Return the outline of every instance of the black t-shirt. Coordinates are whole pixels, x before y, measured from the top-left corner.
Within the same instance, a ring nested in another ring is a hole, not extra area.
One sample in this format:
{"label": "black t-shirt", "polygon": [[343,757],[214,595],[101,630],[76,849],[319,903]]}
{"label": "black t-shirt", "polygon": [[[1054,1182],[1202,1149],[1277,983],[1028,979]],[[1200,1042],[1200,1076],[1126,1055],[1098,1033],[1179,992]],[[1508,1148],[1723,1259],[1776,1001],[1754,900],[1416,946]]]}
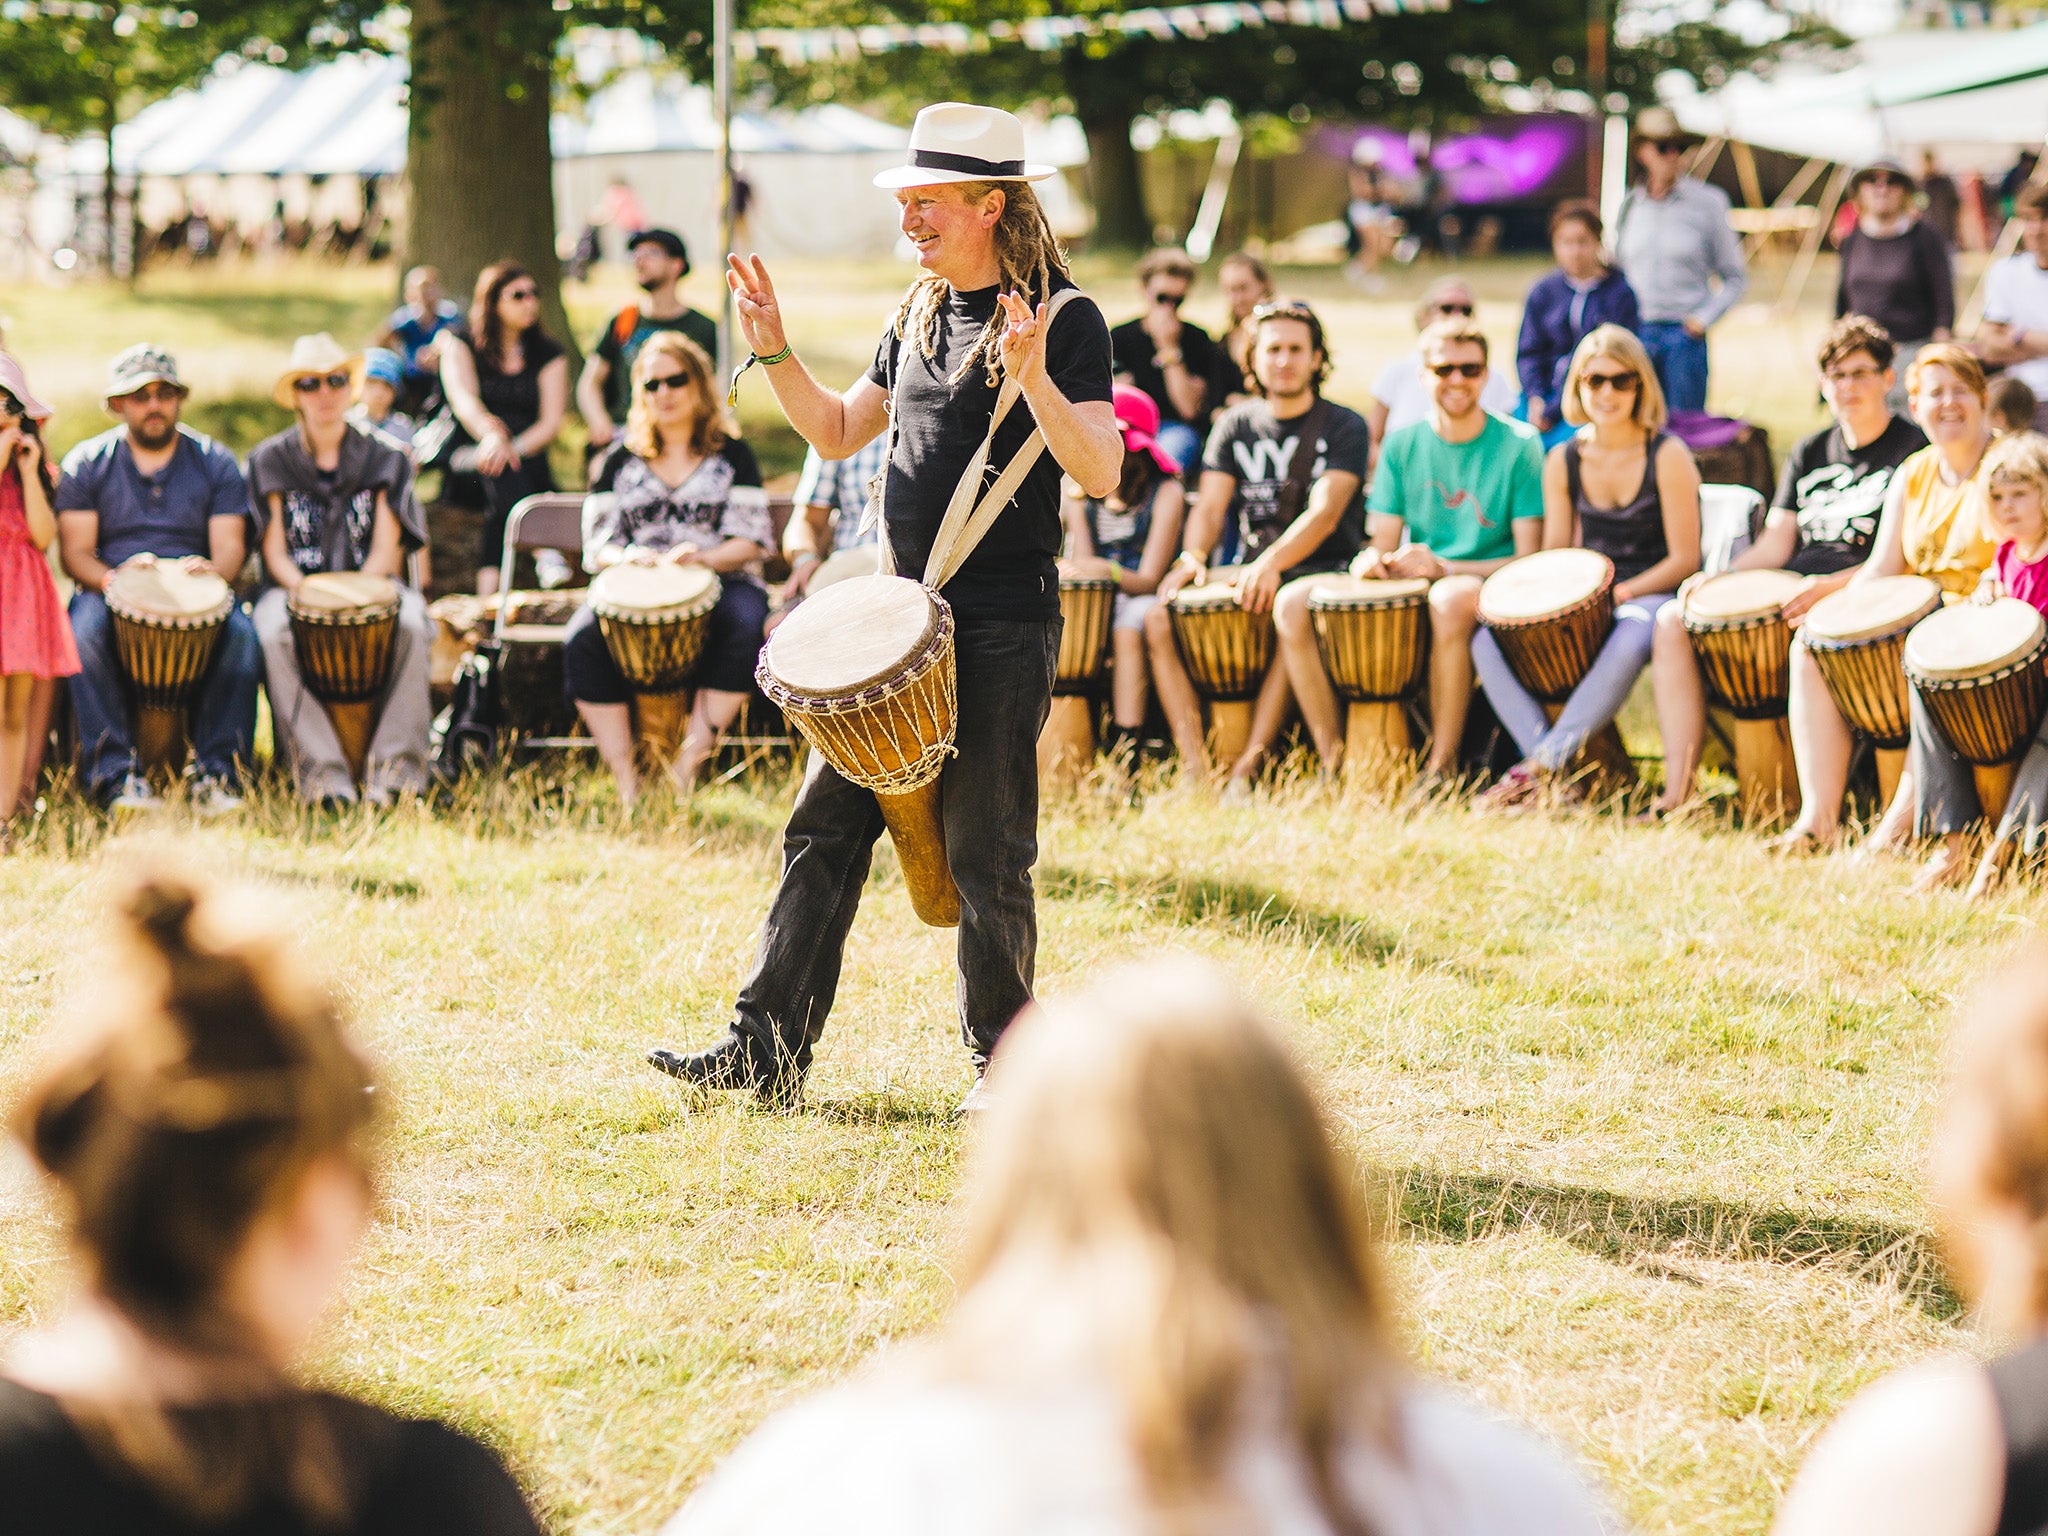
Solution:
{"label": "black t-shirt", "polygon": [[[1255,397],[1225,411],[1212,430],[1203,457],[1202,470],[1230,475],[1237,481],[1229,513],[1237,520],[1246,562],[1256,558],[1285,532],[1287,523],[1279,517],[1278,503],[1298,441],[1301,416],[1280,421],[1267,400]],[[1364,480],[1369,455],[1370,429],[1359,413],[1333,403],[1311,467],[1310,485],[1328,470],[1352,474],[1359,479],[1335,529],[1308,558],[1288,570],[1289,577],[1344,569],[1364,543]]]}
{"label": "black t-shirt", "polygon": [[[997,288],[950,293],[944,304],[934,358],[926,358],[915,334],[900,340],[886,330],[867,377],[893,393],[896,437],[885,489],[887,530],[897,572],[914,579],[921,577],[949,500],[985,435],[998,393],[979,358],[956,383],[948,378],[976,345],[997,304]],[[942,593],[962,618],[1049,620],[1060,612],[1056,558],[1063,538],[1059,502],[1061,470],[1048,450],[1027,474],[1011,506],[1005,509]],[[1047,341],[1047,368],[1053,384],[1073,403],[1112,400],[1108,329],[1094,303],[1082,296],[1067,303],[1053,322]],[[1019,398],[997,432],[990,460],[990,479],[1008,464],[1035,425],[1027,402]],[[1074,286],[1055,276],[1054,291]]]}
{"label": "black t-shirt", "polygon": [[[351,1496],[352,1518],[340,1530],[347,1536],[537,1536],[541,1529],[517,1484],[492,1452],[454,1430],[435,1422],[404,1419],[349,1399],[317,1393],[310,1402],[329,1419]],[[56,1399],[7,1380],[0,1382],[0,1526],[38,1536],[250,1536],[312,1536],[313,1528],[282,1500],[264,1499],[226,1526],[197,1527],[171,1513],[139,1482],[117,1471],[97,1454]]]}
{"label": "black t-shirt", "polygon": [[1773,506],[1794,513],[1798,526],[1798,545],[1786,568],[1803,575],[1831,574],[1863,563],[1868,557],[1894,471],[1909,456],[1927,445],[1920,427],[1894,414],[1881,436],[1857,448],[1849,449],[1837,424],[1797,443],[1785,464]]}
{"label": "black t-shirt", "polygon": [[465,324],[453,330],[471,348],[478,377],[479,396],[487,410],[500,419],[515,436],[533,427],[540,415],[539,374],[549,362],[564,355],[564,348],[537,329],[527,331],[522,339],[522,369],[510,375],[499,370],[495,357],[487,357],[474,343]]}
{"label": "black t-shirt", "polygon": [[1167,391],[1163,369],[1155,362],[1156,342],[1144,331],[1141,320],[1131,320],[1110,331],[1114,374],[1130,376],[1132,383],[1159,406],[1162,424],[1182,422],[1204,431],[1228,394],[1244,390],[1243,376],[1231,361],[1226,349],[1199,327],[1183,321],[1180,342],[1185,369],[1194,377],[1208,381],[1204,411],[1195,419],[1182,417]]}
{"label": "black t-shirt", "polygon": [[677,317],[657,318],[638,310],[622,311],[608,322],[593,351],[609,365],[603,391],[607,412],[615,424],[624,422],[630,408],[631,370],[641,349],[650,337],[663,331],[679,331],[705,351],[715,367],[717,355],[717,323],[698,310],[686,307]]}

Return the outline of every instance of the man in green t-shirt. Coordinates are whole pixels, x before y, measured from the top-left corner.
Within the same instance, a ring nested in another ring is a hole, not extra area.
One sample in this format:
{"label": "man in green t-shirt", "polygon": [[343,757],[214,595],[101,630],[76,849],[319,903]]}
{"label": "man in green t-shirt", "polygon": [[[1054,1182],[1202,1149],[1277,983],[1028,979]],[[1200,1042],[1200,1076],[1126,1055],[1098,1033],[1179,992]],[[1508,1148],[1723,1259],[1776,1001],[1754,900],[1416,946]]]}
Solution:
{"label": "man in green t-shirt", "polygon": [[1469,317],[1445,319],[1424,331],[1421,341],[1421,366],[1433,403],[1430,417],[1394,431],[1383,444],[1368,501],[1368,544],[1351,566],[1360,577],[1428,578],[1433,641],[1430,674],[1432,738],[1425,771],[1427,780],[1452,774],[1474,682],[1471,652],[1481,579],[1511,559],[1540,548],[1543,513],[1541,445],[1533,428],[1486,411],[1479,402],[1489,374],[1487,337]]}
{"label": "man in green t-shirt", "polygon": [[680,331],[704,350],[715,368],[717,357],[717,324],[711,317],[683,303],[678,286],[691,269],[685,242],[675,232],[653,227],[636,232],[629,241],[628,254],[646,301],[612,315],[588,356],[576,388],[576,398],[587,427],[591,455],[608,446],[625,421],[631,404],[630,377],[634,361],[647,339],[659,331]]}

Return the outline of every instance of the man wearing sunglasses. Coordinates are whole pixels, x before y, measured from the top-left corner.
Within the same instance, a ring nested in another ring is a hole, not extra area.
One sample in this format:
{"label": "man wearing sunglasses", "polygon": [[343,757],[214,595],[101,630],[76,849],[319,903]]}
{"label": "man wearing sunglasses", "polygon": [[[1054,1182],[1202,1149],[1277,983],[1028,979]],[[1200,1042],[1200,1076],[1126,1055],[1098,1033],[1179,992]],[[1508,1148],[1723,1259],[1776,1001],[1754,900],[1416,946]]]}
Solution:
{"label": "man wearing sunglasses", "polygon": [[[111,811],[143,811],[160,806],[159,796],[139,770],[126,674],[117,654],[111,618],[102,595],[116,568],[131,561],[180,561],[210,567],[230,582],[241,572],[247,551],[249,503],[244,476],[229,450],[178,421],[186,393],[169,353],[144,343],[122,352],[111,364],[104,405],[122,424],[74,447],[64,460],[55,502],[62,564],[78,586],[69,609],[82,667],[70,684],[87,792]],[[238,810],[240,767],[251,758],[262,657],[252,622],[237,605],[202,683],[190,724],[195,762],[194,806],[205,816]]]}
{"label": "man wearing sunglasses", "polygon": [[1183,465],[1195,462],[1218,402],[1243,385],[1223,348],[1200,327],[1184,320],[1180,313],[1197,275],[1193,261],[1177,248],[1150,251],[1138,264],[1137,275],[1144,293],[1145,309],[1141,316],[1111,329],[1112,360],[1117,381],[1139,388],[1158,405],[1161,425],[1156,438],[1167,454]]}
{"label": "man wearing sunglasses", "polygon": [[1635,157],[1644,175],[1625,197],[1615,230],[1617,262],[1637,296],[1643,323],[1639,332],[1672,411],[1705,410],[1708,382],[1707,330],[1739,300],[1747,287],[1744,259],[1729,218],[1729,198],[1719,189],[1682,175],[1690,140],[1668,108],[1652,107],[1640,114],[1635,127]]}
{"label": "man wearing sunglasses", "polygon": [[1488,338],[1471,319],[1451,318],[1430,326],[1422,337],[1422,371],[1434,398],[1431,416],[1395,432],[1383,446],[1369,496],[1368,546],[1351,565],[1359,576],[1430,579],[1432,654],[1430,673],[1432,736],[1423,783],[1434,783],[1454,774],[1474,681],[1471,651],[1481,579],[1511,559],[1540,548],[1543,527],[1542,454],[1533,428],[1486,409],[1482,400],[1490,372]]}
{"label": "man wearing sunglasses", "polygon": [[1971,348],[1990,366],[1999,367],[2028,386],[2040,403],[2033,420],[2035,431],[2048,430],[2048,186],[2030,183],[2021,189],[2014,203],[2014,217],[2020,222],[2020,250],[1991,266],[1986,276],[1983,324]]}

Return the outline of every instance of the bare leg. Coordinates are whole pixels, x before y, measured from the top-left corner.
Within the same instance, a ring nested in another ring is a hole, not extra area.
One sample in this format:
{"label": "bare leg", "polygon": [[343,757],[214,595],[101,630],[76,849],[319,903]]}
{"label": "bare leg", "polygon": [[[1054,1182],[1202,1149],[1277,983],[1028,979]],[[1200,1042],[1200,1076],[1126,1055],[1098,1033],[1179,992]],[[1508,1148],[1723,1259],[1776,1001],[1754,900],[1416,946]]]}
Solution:
{"label": "bare leg", "polygon": [[[1885,808],[1875,828],[1857,851],[1858,856],[1862,857],[1898,850],[1912,839],[1916,804],[1919,792],[1910,754],[1907,766],[1901,773],[1892,800]],[[1962,834],[1947,834],[1951,839]]]}
{"label": "bare leg", "polygon": [[1163,604],[1154,607],[1145,617],[1145,636],[1153,682],[1187,775],[1206,779],[1212,771],[1207,752],[1199,700],[1186,673],[1171,633],[1169,616]]}
{"label": "bare leg", "polygon": [[27,751],[32,698],[37,679],[28,673],[12,673],[0,678],[0,824],[13,815],[19,797]]}
{"label": "bare leg", "polygon": [[622,805],[629,809],[638,801],[639,785],[635,756],[635,742],[629,706],[621,704],[604,704],[577,700],[577,709],[606,763],[613,773]]}
{"label": "bare leg", "polygon": [[1293,700],[1287,669],[1281,658],[1276,657],[1263,682],[1255,703],[1251,728],[1246,747],[1229,771],[1231,781],[1248,783],[1256,776],[1280,731],[1284,728]]}
{"label": "bare leg", "polygon": [[1806,647],[1796,643],[1791,650],[1789,721],[1801,794],[1801,814],[1784,836],[1784,840],[1797,841],[1804,835],[1825,843],[1836,837],[1848,777],[1853,738]]}
{"label": "bare leg", "polygon": [[1985,851],[1978,865],[1968,891],[1969,900],[1985,900],[1995,891],[2014,852],[2014,839],[2007,838],[1994,841]]}
{"label": "bare leg", "polygon": [[1947,834],[1940,845],[1914,878],[1912,888],[1915,893],[1927,893],[1958,883],[1969,869],[1967,835],[1960,832]]}
{"label": "bare leg", "polygon": [[669,769],[672,780],[686,794],[695,788],[705,764],[715,751],[719,734],[731,725],[745,703],[747,695],[708,688],[699,689],[678,756]]}
{"label": "bare leg", "polygon": [[1675,811],[1692,799],[1705,730],[1706,699],[1691,637],[1683,627],[1680,603],[1666,604],[1655,619],[1652,652],[1653,687],[1664,756],[1665,778],[1663,791],[1652,804],[1655,811]]}
{"label": "bare leg", "polygon": [[1112,716],[1115,726],[1130,730],[1140,730],[1145,722],[1149,692],[1149,675],[1146,637],[1142,629],[1115,629],[1112,638]]}
{"label": "bare leg", "polygon": [[1432,734],[1426,769],[1430,773],[1451,773],[1455,768],[1473,685],[1471,642],[1477,622],[1477,606],[1480,583],[1477,577],[1458,575],[1439,579],[1429,591],[1432,639],[1429,685],[1432,709]]}
{"label": "bare leg", "polygon": [[1280,655],[1293,696],[1310,731],[1324,768],[1334,772],[1341,766],[1345,743],[1345,714],[1325,672],[1315,638],[1308,604],[1316,577],[1300,579],[1279,589],[1273,610]]}

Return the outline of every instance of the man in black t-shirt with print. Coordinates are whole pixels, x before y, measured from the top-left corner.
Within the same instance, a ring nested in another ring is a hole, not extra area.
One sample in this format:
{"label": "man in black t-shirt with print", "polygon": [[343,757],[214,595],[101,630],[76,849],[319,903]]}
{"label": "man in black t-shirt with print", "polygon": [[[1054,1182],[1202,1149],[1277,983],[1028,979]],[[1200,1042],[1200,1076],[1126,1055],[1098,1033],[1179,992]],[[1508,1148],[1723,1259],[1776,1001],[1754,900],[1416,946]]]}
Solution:
{"label": "man in black t-shirt with print", "polygon": [[1130,384],[1148,395],[1159,408],[1161,425],[1156,440],[1183,467],[1196,462],[1211,421],[1227,395],[1243,387],[1226,349],[1200,327],[1182,319],[1180,313],[1198,274],[1193,261],[1179,249],[1161,249],[1146,254],[1137,265],[1137,276],[1144,293],[1145,313],[1109,332],[1117,381]]}
{"label": "man in black t-shirt with print", "polygon": [[[1227,521],[1235,521],[1246,561],[1239,579],[1239,603],[1250,612],[1272,610],[1281,644],[1256,701],[1248,744],[1227,770],[1233,784],[1249,783],[1284,724],[1289,703],[1297,701],[1319,742],[1342,740],[1339,707],[1321,665],[1307,611],[1315,577],[1343,571],[1364,544],[1364,483],[1370,448],[1370,429],[1358,413],[1323,399],[1319,390],[1331,367],[1321,322],[1305,303],[1285,301],[1260,307],[1252,316],[1251,364],[1260,396],[1227,410],[1211,431],[1180,557],[1159,586],[1160,601],[1146,617],[1147,644],[1157,693],[1185,763],[1208,770],[1200,706],[1173,638],[1167,601],[1184,586],[1200,583]],[[1287,483],[1304,429],[1317,432],[1305,490],[1297,502]]]}
{"label": "man in black t-shirt with print", "polygon": [[[1030,999],[1035,965],[1036,741],[1047,715],[1059,644],[1059,480],[1063,471],[1096,497],[1115,490],[1125,453],[1113,409],[1108,329],[1093,302],[1078,296],[1051,317],[1049,300],[1074,284],[1030,183],[1057,173],[1024,163],[1022,123],[1005,111],[948,103],[918,114],[906,165],[876,178],[898,196],[902,228],[923,267],[866,374],[841,395],[823,388],[790,350],[776,294],[760,259],[729,258],[741,331],[792,425],[825,458],[847,458],[894,423],[882,522],[897,572],[922,574],[950,499],[987,433],[1001,377],[1017,380],[1022,396],[996,432],[989,468],[1007,466],[1036,427],[1047,450],[941,594],[955,614],[956,750],[939,779],[947,862],[960,894],[958,1013],[977,1076],[963,1111],[984,1107],[983,1073],[1003,1031]],[[702,1052],[652,1051],[656,1068],[708,1088],[747,1090],[780,1105],[796,1099],[836,991],[842,955],[883,823],[875,796],[814,757],[785,831],[783,873],[726,1038]]]}
{"label": "man in black t-shirt with print", "polygon": [[630,374],[639,351],[649,337],[661,331],[680,331],[704,350],[716,365],[718,351],[717,324],[711,317],[683,303],[678,285],[691,269],[685,242],[673,231],[653,227],[632,234],[627,251],[646,301],[612,315],[590,353],[576,387],[577,407],[585,419],[592,458],[612,441],[625,420],[630,406]]}
{"label": "man in black t-shirt with print", "polygon": [[[1846,585],[1868,557],[1896,469],[1928,442],[1918,425],[1892,412],[1886,397],[1895,384],[1894,343],[1884,328],[1866,317],[1851,314],[1836,321],[1822,337],[1818,359],[1821,390],[1835,421],[1797,444],[1787,459],[1765,528],[1753,544],[1732,562],[1732,569],[1791,569],[1807,579],[1784,605],[1785,617],[1796,626],[1817,601]],[[1683,601],[1667,604],[1656,620],[1652,666],[1666,757],[1666,788],[1654,808],[1669,812],[1690,798],[1704,734],[1706,701],[1691,637],[1682,625]]]}

